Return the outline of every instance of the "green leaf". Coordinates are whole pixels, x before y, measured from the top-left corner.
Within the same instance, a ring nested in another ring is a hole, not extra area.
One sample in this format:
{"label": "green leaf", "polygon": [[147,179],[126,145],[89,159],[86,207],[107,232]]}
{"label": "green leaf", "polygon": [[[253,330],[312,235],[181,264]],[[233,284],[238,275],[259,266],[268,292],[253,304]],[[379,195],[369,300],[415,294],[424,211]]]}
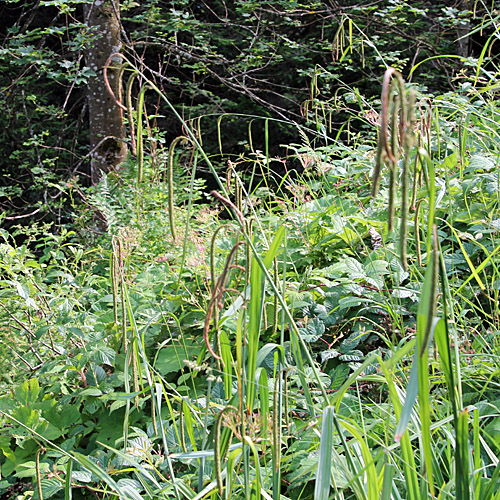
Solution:
{"label": "green leaf", "polygon": [[93,386],[97,386],[107,378],[107,375],[105,371],[101,366],[97,365],[93,365],[90,370],[87,371],[86,377],[88,385]]}
{"label": "green leaf", "polygon": [[[17,465],[15,477],[20,478],[36,478],[36,466],[35,461],[28,461]],[[44,474],[50,470],[50,465],[46,462],[40,462],[40,472]]]}
{"label": "green leaf", "polygon": [[278,253],[278,251],[285,233],[285,226],[283,225],[278,228],[278,229],[268,251],[267,251],[265,256],[263,260],[264,266],[269,269],[274,260]]}
{"label": "green leaf", "polygon": [[343,384],[346,380],[349,374],[350,369],[347,364],[341,364],[334,369],[330,371],[330,376],[332,381],[331,384],[330,389],[334,390],[338,390]]}
{"label": "green leaf", "polygon": [[125,494],[115,481],[111,478],[103,468],[93,463],[93,461],[89,458],[82,454],[77,452],[73,453],[78,462],[84,467],[93,473],[102,481],[106,483],[110,490],[118,494],[122,499],[122,500],[126,500],[130,498],[130,496]]}
{"label": "green leaf", "polygon": [[30,405],[28,404],[33,403],[38,399],[38,395],[40,391],[40,387],[37,378],[32,378],[32,379],[24,381],[21,385],[14,389],[14,395],[15,399],[25,405]]}
{"label": "green leaf", "polygon": [[36,339],[39,340],[46,332],[50,330],[51,326],[49,325],[44,325],[36,330],[34,334]]}
{"label": "green leaf", "polygon": [[127,478],[123,478],[119,479],[117,483],[122,491],[129,495],[129,498],[136,500],[144,500],[140,493],[144,490],[140,482],[136,480]]}
{"label": "green leaf", "polygon": [[339,350],[342,354],[346,354],[349,353],[355,349],[359,344],[361,340],[361,335],[354,333],[355,334],[351,334],[348,338],[343,341],[339,349]]}
{"label": "green leaf", "polygon": [[364,360],[364,357],[361,351],[352,351],[352,353],[340,355],[338,359],[341,361],[346,362],[359,362]]}
{"label": "green leaf", "polygon": [[495,168],[495,163],[490,159],[484,156],[480,155],[473,155],[466,170],[466,174],[467,172],[475,173],[479,170],[491,170]]}
{"label": "green leaf", "polygon": [[305,342],[315,342],[324,334],[325,330],[325,326],[324,322],[317,318],[312,319],[314,320],[308,322],[306,328],[302,328],[299,330]]}
{"label": "green leaf", "polygon": [[79,471],[73,471],[72,474],[72,478],[76,481],[82,483],[90,483],[92,480],[92,474],[90,471],[86,470],[81,470]]}
{"label": "green leaf", "polygon": [[101,346],[99,350],[93,353],[93,359],[96,363],[101,364],[105,364],[110,366],[114,366],[115,352],[112,348],[105,346]]}
{"label": "green leaf", "polygon": [[127,403],[127,401],[117,400],[112,403],[110,407],[110,414],[114,411],[126,405]]}
{"label": "green leaf", "polygon": [[334,349],[329,349],[320,352],[321,360],[322,364],[323,363],[328,360],[331,359],[337,358],[340,354],[340,352]]}
{"label": "green leaf", "polygon": [[95,387],[90,387],[83,390],[78,394],[81,396],[100,396],[103,394],[101,390]]}
{"label": "green leaf", "polygon": [[185,367],[184,360],[193,360],[200,352],[200,346],[185,345],[174,343],[162,347],[157,356],[154,366],[156,370],[163,375],[180,371]]}
{"label": "green leaf", "polygon": [[232,391],[232,364],[233,360],[231,352],[231,345],[228,338],[226,333],[223,329],[220,333],[219,341],[223,360],[223,374],[225,394],[226,398],[230,398]]}
{"label": "green leaf", "polygon": [[[63,489],[63,483],[56,479],[51,478],[49,479],[41,479],[42,495],[44,500],[51,497]],[[35,500],[39,499],[38,493],[38,489],[36,487],[34,492],[33,499]]]}
{"label": "green leaf", "polygon": [[366,298],[348,296],[340,299],[339,304],[339,308],[340,310],[347,309],[352,307],[356,307],[363,304],[367,302],[373,302],[366,299]]}

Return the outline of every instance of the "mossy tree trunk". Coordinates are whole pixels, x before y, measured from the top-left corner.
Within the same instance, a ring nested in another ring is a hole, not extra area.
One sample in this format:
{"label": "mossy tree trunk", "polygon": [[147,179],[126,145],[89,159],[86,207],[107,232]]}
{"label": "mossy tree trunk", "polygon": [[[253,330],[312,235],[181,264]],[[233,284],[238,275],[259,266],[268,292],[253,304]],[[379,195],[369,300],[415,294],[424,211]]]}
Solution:
{"label": "mossy tree trunk", "polygon": [[[92,184],[97,183],[101,177],[102,173],[118,170],[120,165],[124,160],[127,152],[122,112],[110,94],[106,87],[104,79],[104,67],[110,55],[122,51],[122,45],[120,33],[119,0],[94,0],[92,4],[86,5],[85,16],[88,24],[94,31],[93,41],[86,52],[86,65],[92,69],[97,75],[89,80],[87,92],[91,157],[90,171]],[[121,95],[121,84],[118,77],[118,67],[121,62],[118,57],[116,62],[108,67],[107,73],[109,84],[116,97]]]}

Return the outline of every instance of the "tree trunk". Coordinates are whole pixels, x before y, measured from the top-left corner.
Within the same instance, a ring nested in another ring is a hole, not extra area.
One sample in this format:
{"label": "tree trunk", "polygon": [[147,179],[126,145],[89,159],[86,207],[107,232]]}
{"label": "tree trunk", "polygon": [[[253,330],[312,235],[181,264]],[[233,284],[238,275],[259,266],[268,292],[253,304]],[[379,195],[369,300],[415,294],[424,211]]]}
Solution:
{"label": "tree trunk", "polygon": [[[92,184],[97,183],[103,173],[117,170],[126,157],[125,129],[121,110],[107,90],[104,79],[104,67],[109,56],[113,53],[121,51],[122,46],[120,34],[119,9],[119,0],[96,0],[90,5],[86,6],[85,15],[88,25],[95,30],[94,38],[86,53],[86,63],[97,75],[89,80],[87,97],[88,103],[91,158],[90,170]],[[119,59],[115,64],[111,64],[107,71],[108,80],[112,90],[117,97],[121,95],[121,83],[118,77]]]}
{"label": "tree trunk", "polygon": [[[457,54],[462,57],[466,58],[470,56],[469,49],[469,34],[471,30],[471,24],[469,18],[466,17],[467,21],[461,21],[457,28],[457,39],[456,43],[457,49]],[[470,10],[470,0],[460,0],[457,6],[459,11],[466,11]]]}

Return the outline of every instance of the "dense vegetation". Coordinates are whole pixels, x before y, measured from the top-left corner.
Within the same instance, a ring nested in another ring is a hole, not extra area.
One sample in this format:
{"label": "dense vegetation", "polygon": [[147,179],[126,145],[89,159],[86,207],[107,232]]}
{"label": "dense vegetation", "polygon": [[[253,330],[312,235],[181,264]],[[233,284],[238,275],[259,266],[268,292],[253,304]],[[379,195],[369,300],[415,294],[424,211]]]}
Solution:
{"label": "dense vegetation", "polygon": [[122,17],[127,38],[123,79],[132,78],[128,129],[138,141],[122,168],[89,187],[83,92],[89,68],[82,67],[81,52],[93,35],[81,21],[80,2],[37,2],[6,1],[4,22],[9,24],[0,54],[3,143],[0,230],[0,488],[1,498],[150,498],[397,499],[444,498],[500,500],[500,276],[498,254],[500,247],[500,108],[496,99],[500,78],[495,42],[500,32],[500,12],[486,4],[386,1],[369,4],[288,1],[262,2],[122,2]]}

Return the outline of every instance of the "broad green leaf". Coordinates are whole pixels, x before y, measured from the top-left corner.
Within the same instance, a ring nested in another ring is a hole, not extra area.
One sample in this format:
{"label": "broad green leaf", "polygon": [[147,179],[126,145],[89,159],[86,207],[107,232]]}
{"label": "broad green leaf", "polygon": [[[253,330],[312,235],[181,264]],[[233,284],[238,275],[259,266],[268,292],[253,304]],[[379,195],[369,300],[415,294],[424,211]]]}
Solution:
{"label": "broad green leaf", "polygon": [[14,389],[14,395],[15,399],[25,405],[28,405],[35,402],[37,400],[40,389],[39,381],[35,378],[31,378],[31,379],[24,381],[21,385]]}
{"label": "broad green leaf", "polygon": [[334,359],[340,355],[340,351],[333,349],[328,349],[320,352],[321,360],[322,363],[330,359]]}
{"label": "broad green leaf", "polygon": [[[42,495],[44,500],[51,497],[63,489],[63,483],[55,478],[51,478],[49,479],[42,479],[41,481]],[[33,497],[34,500],[39,500],[38,492],[38,488],[35,488],[35,491]]]}
{"label": "broad green leaf", "polygon": [[160,349],[154,367],[160,374],[165,375],[179,371],[185,367],[184,361],[187,360],[191,361],[199,354],[201,346],[185,345],[174,343],[165,346]]}
{"label": "broad green leaf", "polygon": [[469,171],[473,172],[477,172],[479,170],[491,170],[495,168],[495,162],[489,158],[481,155],[473,155],[470,160],[467,168],[466,173]]}
{"label": "broad green leaf", "polygon": [[92,474],[90,471],[86,470],[81,470],[79,471],[73,471],[72,474],[72,478],[76,481],[83,483],[90,483],[92,480]]}
{"label": "broad green leaf", "polygon": [[350,370],[349,366],[346,364],[340,364],[334,369],[330,372],[331,381],[332,380],[330,388],[333,390],[336,390],[340,388],[347,378]]}

